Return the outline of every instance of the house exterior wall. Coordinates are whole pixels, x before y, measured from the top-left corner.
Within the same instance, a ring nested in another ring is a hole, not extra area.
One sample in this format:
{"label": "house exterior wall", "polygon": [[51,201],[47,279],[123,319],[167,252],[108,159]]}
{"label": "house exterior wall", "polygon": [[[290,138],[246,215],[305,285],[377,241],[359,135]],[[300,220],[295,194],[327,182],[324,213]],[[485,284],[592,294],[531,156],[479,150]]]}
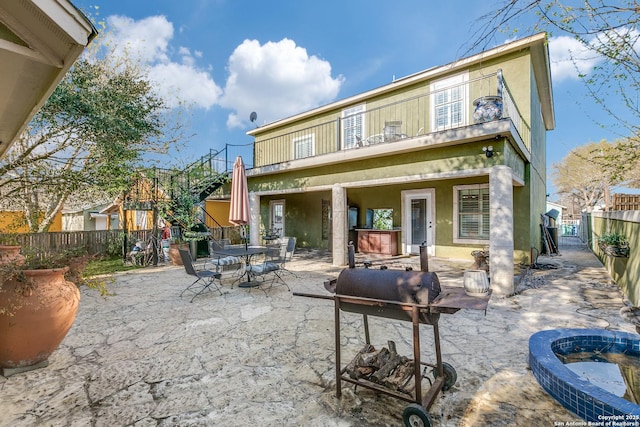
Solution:
{"label": "house exterior wall", "polygon": [[531,248],[541,248],[541,242],[540,215],[546,213],[547,190],[546,185],[546,130],[541,111],[541,102],[539,94],[539,89],[533,76],[533,69],[530,69],[531,78],[530,79],[530,111],[529,121],[531,128],[531,161],[527,166],[526,186],[529,192],[529,196],[528,207],[531,217],[529,221],[529,242]]}
{"label": "house exterior wall", "polygon": [[[25,218],[24,213],[20,211],[2,211],[0,214],[0,233],[28,233],[29,231]],[[62,231],[62,214],[58,211],[48,231],[53,232]]]}
{"label": "house exterior wall", "polygon": [[84,231],[85,227],[85,217],[84,212],[71,212],[69,213],[64,213],[62,216],[62,227],[63,231]]}
{"label": "house exterior wall", "polygon": [[[505,272],[502,282],[505,295],[513,283],[513,272],[509,265],[529,262],[532,248],[540,245],[540,214],[545,213],[546,193],[546,132],[555,127],[547,52],[543,37],[538,34],[528,46],[497,48],[491,53],[426,71],[363,94],[250,131],[255,137],[256,156],[254,169],[248,172],[249,189],[255,202],[259,200],[260,228],[269,229],[269,201],[284,200],[286,204],[285,216],[287,235],[295,235],[302,246],[328,247],[334,251],[334,264],[344,263],[337,243],[347,239],[341,228],[334,225],[330,230],[340,235],[327,235],[324,212],[328,203],[333,203],[333,221],[342,216],[343,198],[346,194],[346,206],[359,206],[361,223],[366,209],[393,209],[393,227],[405,229],[409,214],[403,214],[403,192],[413,190],[426,194],[435,206],[432,216],[435,235],[433,247],[436,256],[471,259],[471,251],[488,246],[496,251],[492,260],[499,258],[497,267]],[[461,186],[480,186],[491,191],[490,238],[478,239],[457,237],[457,189]],[[432,101],[445,78],[459,75],[452,82],[463,82],[465,120],[442,130],[432,128]],[[492,95],[503,95],[506,115],[485,123],[474,123],[472,99]],[[339,146],[347,141],[340,124],[343,110],[363,105],[362,126],[353,128],[364,133],[347,147]],[[360,145],[364,138],[381,131],[382,124],[390,117],[401,123],[403,136]],[[315,150],[309,158],[293,159],[292,139],[306,135],[314,135]],[[484,155],[487,146],[493,147],[493,156]],[[499,85],[499,76],[504,76],[505,86]]]}
{"label": "house exterior wall", "polygon": [[[220,226],[225,227],[233,226],[233,224],[228,221],[229,217],[230,203],[228,200],[205,200],[205,209],[208,215],[216,220]],[[207,226],[212,227],[217,226],[216,224],[207,224]]]}

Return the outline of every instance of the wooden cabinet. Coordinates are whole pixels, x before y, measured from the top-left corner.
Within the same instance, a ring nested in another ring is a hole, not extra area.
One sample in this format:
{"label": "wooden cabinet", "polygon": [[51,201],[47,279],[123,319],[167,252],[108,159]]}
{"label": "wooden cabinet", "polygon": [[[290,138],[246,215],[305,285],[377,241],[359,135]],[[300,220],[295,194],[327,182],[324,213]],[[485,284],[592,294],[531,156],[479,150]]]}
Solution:
{"label": "wooden cabinet", "polygon": [[359,252],[366,253],[373,253],[389,255],[398,255],[398,230],[385,230],[363,229],[357,230],[358,236],[358,242],[357,247]]}

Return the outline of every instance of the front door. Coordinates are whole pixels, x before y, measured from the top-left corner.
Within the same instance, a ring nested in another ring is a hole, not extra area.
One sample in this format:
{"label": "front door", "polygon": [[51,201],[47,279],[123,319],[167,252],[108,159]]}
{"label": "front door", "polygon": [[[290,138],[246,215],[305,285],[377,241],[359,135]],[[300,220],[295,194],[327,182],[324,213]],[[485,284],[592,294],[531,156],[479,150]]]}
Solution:
{"label": "front door", "polygon": [[425,241],[428,255],[435,255],[435,230],[433,222],[435,215],[435,189],[423,189],[421,190],[410,190],[401,192],[403,213],[402,232],[403,250],[405,254],[419,254],[419,246]]}
{"label": "front door", "polygon": [[284,221],[285,213],[285,200],[274,200],[270,202],[270,230],[275,233],[280,237],[285,236],[285,225]]}

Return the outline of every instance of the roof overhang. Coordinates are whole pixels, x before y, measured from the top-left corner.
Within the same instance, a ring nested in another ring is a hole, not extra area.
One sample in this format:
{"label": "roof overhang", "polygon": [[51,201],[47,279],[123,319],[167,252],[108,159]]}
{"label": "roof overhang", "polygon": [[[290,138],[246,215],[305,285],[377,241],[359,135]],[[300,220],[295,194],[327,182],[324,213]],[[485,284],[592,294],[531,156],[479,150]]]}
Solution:
{"label": "roof overhang", "polygon": [[85,48],[97,34],[97,30],[86,16],[67,0],[13,0],[0,2],[0,157],[1,159],[32,118],[41,107]]}
{"label": "roof overhang", "polygon": [[391,83],[369,91],[307,111],[297,115],[264,125],[248,131],[247,135],[254,136],[268,130],[274,129],[289,123],[351,105],[408,86],[413,85],[422,81],[427,81],[445,76],[467,68],[475,64],[485,62],[491,59],[530,48],[532,63],[540,99],[543,117],[546,129],[550,130],[555,128],[555,123],[551,79],[550,65],[546,33],[539,33],[534,35],[513,41],[442,66],[435,67],[395,80]]}

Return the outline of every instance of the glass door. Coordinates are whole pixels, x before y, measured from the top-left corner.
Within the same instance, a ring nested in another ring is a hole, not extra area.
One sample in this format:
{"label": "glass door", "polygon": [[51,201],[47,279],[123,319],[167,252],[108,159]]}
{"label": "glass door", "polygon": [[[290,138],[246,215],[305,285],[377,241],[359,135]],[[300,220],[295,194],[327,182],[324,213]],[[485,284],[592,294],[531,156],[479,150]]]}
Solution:
{"label": "glass door", "polygon": [[435,255],[435,230],[433,222],[435,215],[435,203],[434,205],[435,191],[432,189],[404,191],[402,193],[403,219],[402,230],[402,238],[405,254],[419,254],[419,246],[425,241],[428,255]]}
{"label": "glass door", "polygon": [[285,207],[285,200],[275,200],[270,202],[270,231],[275,234],[279,237],[285,236],[285,225],[284,221]]}

